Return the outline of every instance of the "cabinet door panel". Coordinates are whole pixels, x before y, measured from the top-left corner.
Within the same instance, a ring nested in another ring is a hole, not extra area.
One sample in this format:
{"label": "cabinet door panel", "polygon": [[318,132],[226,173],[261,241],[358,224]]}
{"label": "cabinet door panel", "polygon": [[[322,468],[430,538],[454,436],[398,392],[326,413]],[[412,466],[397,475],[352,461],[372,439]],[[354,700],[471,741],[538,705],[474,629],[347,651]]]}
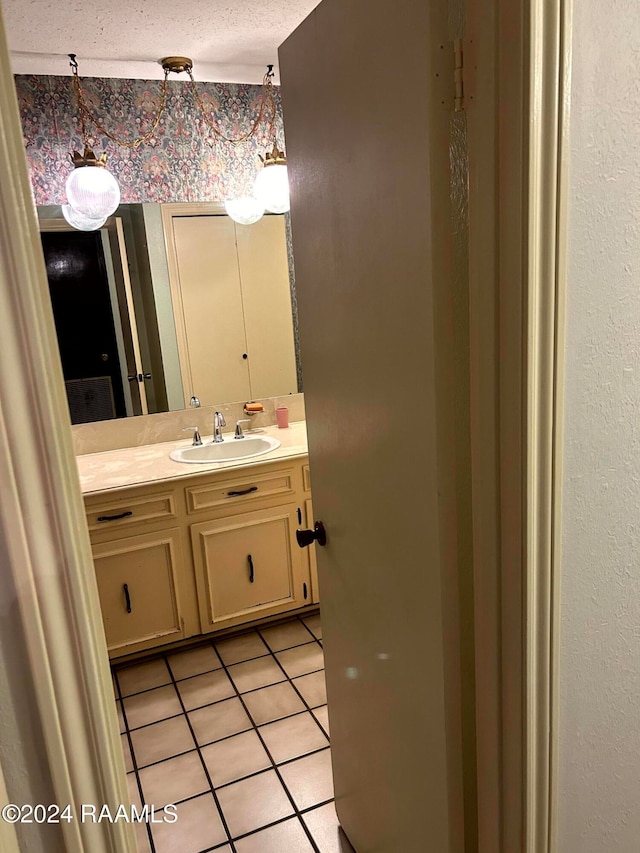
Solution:
{"label": "cabinet door panel", "polygon": [[303,578],[300,555],[293,543],[297,509],[293,504],[249,514],[205,522],[191,526],[192,538],[200,600],[202,630],[207,631],[232,619],[234,624],[263,611],[284,610],[303,604]]}
{"label": "cabinet door panel", "polygon": [[166,530],[93,545],[94,562],[108,647],[110,655],[118,655],[156,644],[158,639],[165,643],[184,637],[184,629],[178,587],[179,572],[183,570],[179,529]]}

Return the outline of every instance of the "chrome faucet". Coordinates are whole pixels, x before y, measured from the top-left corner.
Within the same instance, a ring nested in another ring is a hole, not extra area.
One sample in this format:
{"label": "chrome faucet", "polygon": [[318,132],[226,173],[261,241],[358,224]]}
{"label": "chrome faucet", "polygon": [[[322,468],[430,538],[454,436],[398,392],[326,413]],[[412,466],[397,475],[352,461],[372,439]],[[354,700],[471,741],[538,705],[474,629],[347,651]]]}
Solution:
{"label": "chrome faucet", "polygon": [[222,443],[224,440],[222,435],[221,428],[226,426],[226,422],[224,416],[221,412],[216,411],[214,414],[213,425],[213,443]]}
{"label": "chrome faucet", "polygon": [[183,428],[183,431],[194,430],[193,437],[192,446],[201,446],[203,443],[197,426],[189,427]]}
{"label": "chrome faucet", "polygon": [[243,439],[245,436],[241,424],[250,422],[250,419],[241,419],[237,421],[236,426],[235,434],[234,439]]}

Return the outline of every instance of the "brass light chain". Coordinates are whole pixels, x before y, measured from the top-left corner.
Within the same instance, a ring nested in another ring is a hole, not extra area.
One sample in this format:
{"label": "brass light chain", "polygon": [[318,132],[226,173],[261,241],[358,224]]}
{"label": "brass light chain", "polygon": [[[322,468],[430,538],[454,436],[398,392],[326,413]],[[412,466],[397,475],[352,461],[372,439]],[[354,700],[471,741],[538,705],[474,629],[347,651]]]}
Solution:
{"label": "brass light chain", "polygon": [[248,141],[256,132],[263,120],[268,107],[270,114],[268,129],[268,135],[272,137],[276,114],[276,108],[272,80],[273,74],[271,65],[263,79],[263,89],[259,112],[250,129],[247,133],[235,138],[225,136],[212,119],[199,93],[191,68],[186,69],[189,79],[194,99],[206,123],[219,138],[228,143],[235,145]]}
{"label": "brass light chain", "polygon": [[108,138],[119,146],[130,149],[135,149],[148,142],[155,132],[165,109],[166,103],[168,83],[168,70],[165,69],[161,90],[161,101],[151,127],[145,134],[132,140],[118,138],[107,130],[103,125],[91,112],[85,101],[78,72],[78,64],[74,54],[69,54],[71,60],[70,64],[73,72],[73,84],[80,114],[83,140],[87,145],[87,131],[86,126],[87,122],[92,123],[100,133]]}
{"label": "brass light chain", "polygon": [[[88,144],[87,122],[93,124],[98,132],[119,146],[130,149],[136,149],[149,141],[155,132],[165,110],[168,90],[168,74],[171,69],[164,67],[164,79],[161,85],[161,99],[157,112],[150,128],[145,134],[132,140],[119,138],[107,130],[104,126],[92,113],[85,100],[78,72],[78,65],[75,54],[69,54],[71,62],[73,85],[77,100],[84,144]],[[190,65],[184,68],[190,79],[190,86],[196,103],[206,123],[218,138],[235,146],[247,141],[254,135],[265,118],[265,114],[269,111],[268,135],[273,136],[276,114],[276,107],[272,79],[273,75],[272,66],[268,65],[268,70],[264,77],[259,113],[248,132],[236,138],[227,137],[219,130],[206,107],[199,92]]]}

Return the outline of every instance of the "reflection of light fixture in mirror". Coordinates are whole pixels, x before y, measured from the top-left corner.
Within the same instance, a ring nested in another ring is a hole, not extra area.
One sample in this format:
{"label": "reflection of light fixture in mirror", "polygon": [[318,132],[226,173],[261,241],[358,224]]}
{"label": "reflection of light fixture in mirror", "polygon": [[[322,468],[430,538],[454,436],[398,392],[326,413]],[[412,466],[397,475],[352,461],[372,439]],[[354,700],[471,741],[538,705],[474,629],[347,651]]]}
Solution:
{"label": "reflection of light fixture in mirror", "polygon": [[251,225],[258,221],[263,215],[265,211],[264,205],[260,203],[257,199],[251,196],[243,196],[235,199],[229,199],[225,201],[225,208],[227,213],[235,222],[245,225]]}
{"label": "reflection of light fixture in mirror", "polygon": [[74,210],[85,217],[96,219],[106,218],[116,210],[120,201],[120,191],[114,176],[105,168],[106,154],[102,154],[98,159],[92,149],[86,146],[83,155],[74,150],[71,158],[75,168],[66,180],[66,188],[67,200]]}
{"label": "reflection of light fixture in mirror", "polygon": [[259,202],[269,211],[273,213],[285,213],[290,209],[289,190],[285,152],[278,149],[275,141],[272,151],[266,153],[264,157],[259,155],[263,163],[263,167],[257,175],[254,187],[254,193]]}
{"label": "reflection of light fixture in mirror", "polygon": [[106,221],[106,217],[98,219],[87,217],[81,214],[70,205],[62,205],[62,212],[64,217],[68,224],[78,230],[85,231],[92,231],[97,230],[103,226]]}

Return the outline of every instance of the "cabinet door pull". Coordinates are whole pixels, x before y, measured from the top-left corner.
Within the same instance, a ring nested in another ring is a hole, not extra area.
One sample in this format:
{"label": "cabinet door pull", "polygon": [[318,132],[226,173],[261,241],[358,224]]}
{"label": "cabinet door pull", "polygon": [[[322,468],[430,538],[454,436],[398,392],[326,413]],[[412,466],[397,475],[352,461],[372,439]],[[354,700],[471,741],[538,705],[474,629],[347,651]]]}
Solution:
{"label": "cabinet door pull", "polygon": [[129,593],[128,584],[124,583],[123,588],[125,597],[126,609],[129,614],[132,612],[131,601],[130,594]]}
{"label": "cabinet door pull", "polygon": [[253,560],[251,554],[247,556],[249,568],[249,579],[250,583],[254,583],[255,579],[255,573]]}
{"label": "cabinet door pull", "polygon": [[97,520],[98,522],[102,522],[118,520],[134,515],[132,511],[126,511],[122,513],[110,516],[106,515],[98,517]]}
{"label": "cabinet door pull", "polygon": [[252,486],[244,490],[230,491],[227,493],[227,497],[232,497],[245,495],[259,490],[257,486]]}

